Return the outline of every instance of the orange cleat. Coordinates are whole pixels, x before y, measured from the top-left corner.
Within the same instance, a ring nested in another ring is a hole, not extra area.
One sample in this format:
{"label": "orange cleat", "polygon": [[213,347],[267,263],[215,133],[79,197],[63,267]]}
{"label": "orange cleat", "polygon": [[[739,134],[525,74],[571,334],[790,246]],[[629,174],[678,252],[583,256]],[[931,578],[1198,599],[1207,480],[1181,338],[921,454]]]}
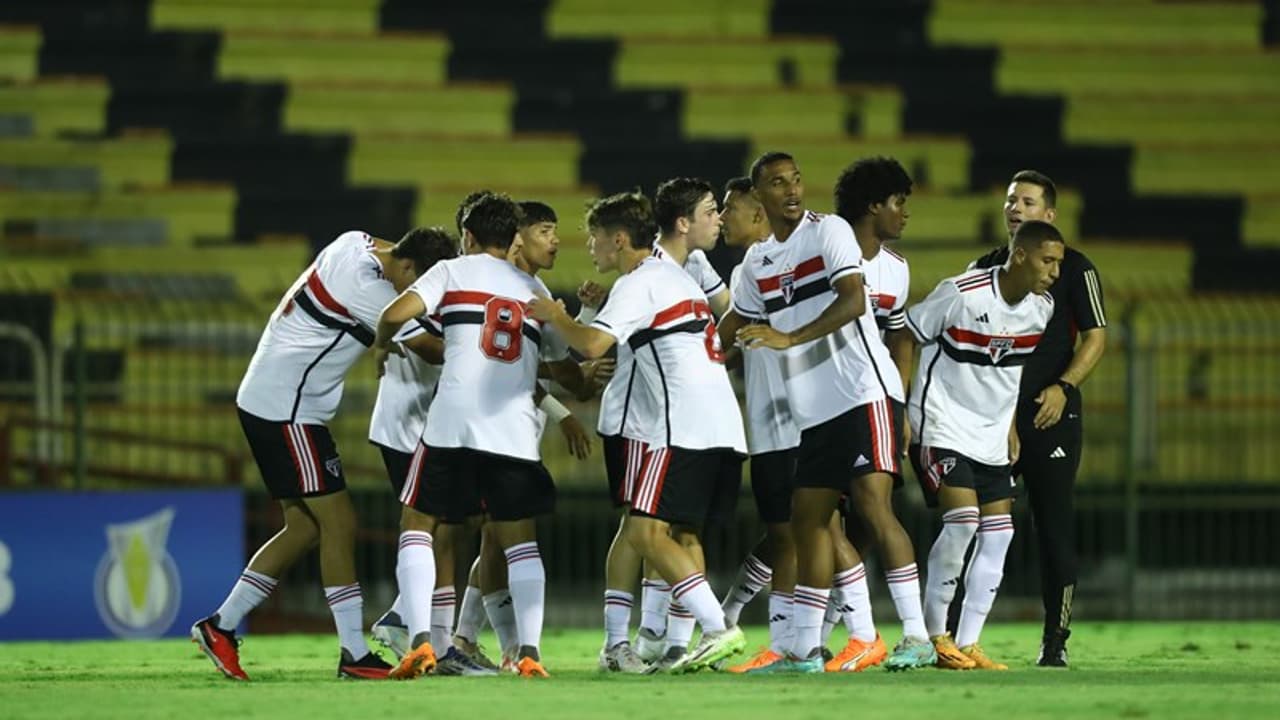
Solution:
{"label": "orange cleat", "polygon": [[765,669],[785,659],[783,655],[777,653],[768,647],[763,647],[746,662],[727,668],[727,672],[739,674],[748,674],[765,672]]}
{"label": "orange cleat", "polygon": [[516,666],[518,673],[520,677],[531,677],[546,678],[550,677],[548,672],[544,668],[539,661],[529,657],[525,657],[520,659]]}
{"label": "orange cleat", "polygon": [[959,649],[961,653],[965,655],[974,662],[974,669],[983,670],[999,670],[997,671],[1009,670],[1006,664],[995,662],[988,657],[978,643],[974,643]]}
{"label": "orange cleat", "polygon": [[960,651],[949,633],[944,633],[931,638],[937,654],[936,666],[942,669],[961,670],[973,669],[976,664],[969,656]]}
{"label": "orange cleat", "polygon": [[430,643],[425,642],[404,655],[398,666],[391,670],[387,676],[392,679],[405,680],[417,678],[431,671],[436,665],[436,656]]}
{"label": "orange cleat", "polygon": [[867,668],[881,664],[886,658],[888,654],[887,648],[878,632],[875,641],[868,643],[852,637],[839,654],[826,663],[825,672],[859,672]]}

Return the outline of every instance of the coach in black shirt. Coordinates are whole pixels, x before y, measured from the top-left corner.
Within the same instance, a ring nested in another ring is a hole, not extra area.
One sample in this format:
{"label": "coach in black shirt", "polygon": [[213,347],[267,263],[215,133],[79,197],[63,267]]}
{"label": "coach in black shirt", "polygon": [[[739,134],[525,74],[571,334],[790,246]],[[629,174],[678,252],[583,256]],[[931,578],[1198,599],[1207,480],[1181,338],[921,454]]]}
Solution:
{"label": "coach in black shirt", "polygon": [[[1056,307],[1040,342],[1023,369],[1016,421],[1022,448],[1013,472],[1022,475],[1029,496],[1040,549],[1043,600],[1045,612],[1043,644],[1037,663],[1042,666],[1066,666],[1072,598],[1077,580],[1077,567],[1073,489],[1082,449],[1082,402],[1080,388],[1104,353],[1106,320],[1101,282],[1097,269],[1084,254],[1068,246],[1057,282],[1050,288]],[[1004,206],[1005,221],[1010,238],[1023,220],[1041,220],[1054,222],[1057,190],[1048,176],[1026,169],[1013,175]],[[1007,246],[980,257],[973,266],[981,268],[1003,265],[1010,254]]]}

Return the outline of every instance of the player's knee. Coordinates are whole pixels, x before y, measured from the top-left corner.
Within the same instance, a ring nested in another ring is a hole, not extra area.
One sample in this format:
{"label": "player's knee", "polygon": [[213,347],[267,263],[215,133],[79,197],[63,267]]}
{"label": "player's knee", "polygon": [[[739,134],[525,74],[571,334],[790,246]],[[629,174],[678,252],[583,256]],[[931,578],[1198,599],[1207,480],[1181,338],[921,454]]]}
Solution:
{"label": "player's knee", "polygon": [[670,533],[672,538],[685,549],[702,547],[697,531],[690,527],[686,526],[672,526]]}
{"label": "player's knee", "polygon": [[400,528],[402,532],[425,532],[435,534],[437,523],[435,519],[410,507],[406,506],[402,510],[400,524]]}
{"label": "player's knee", "polygon": [[636,550],[643,554],[648,554],[660,542],[662,537],[669,534],[669,530],[665,524],[632,517],[632,521],[628,523],[626,529],[627,539]]}

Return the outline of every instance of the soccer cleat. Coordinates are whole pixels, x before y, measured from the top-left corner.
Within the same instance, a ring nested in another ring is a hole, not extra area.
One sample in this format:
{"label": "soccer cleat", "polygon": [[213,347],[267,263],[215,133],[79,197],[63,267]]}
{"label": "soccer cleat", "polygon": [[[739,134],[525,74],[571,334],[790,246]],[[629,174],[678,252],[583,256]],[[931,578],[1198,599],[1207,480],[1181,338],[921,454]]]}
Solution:
{"label": "soccer cleat", "polygon": [[904,637],[895,647],[893,651],[884,662],[884,667],[889,671],[899,671],[933,666],[937,663],[938,655],[933,643],[927,639]]}
{"label": "soccer cleat", "polygon": [[772,667],[784,660],[784,656],[774,651],[768,647],[760,649],[757,653],[744,663],[726,668],[728,672],[738,674],[766,674],[777,671]]}
{"label": "soccer cleat", "polygon": [[234,631],[226,631],[218,628],[216,624],[218,617],[216,614],[199,621],[191,627],[190,637],[210,659],[218,670],[230,679],[248,682],[249,678],[240,665],[238,651],[239,642]]}
{"label": "soccer cleat", "polygon": [[779,668],[778,672],[784,672],[804,674],[822,673],[825,672],[823,656],[820,650],[804,658],[798,658],[790,655],[781,663],[783,667]]}
{"label": "soccer cleat", "polygon": [[372,635],[377,642],[394,654],[398,661],[408,650],[410,640],[408,629],[398,614],[388,611],[372,625]]}
{"label": "soccer cleat", "polygon": [[674,663],[668,670],[673,673],[689,673],[696,672],[720,660],[741,652],[746,644],[745,637],[740,627],[735,626],[718,632],[704,632],[697,643],[685,656]]}
{"label": "soccer cleat", "polygon": [[383,680],[387,679],[393,666],[388,663],[375,653],[370,652],[358,660],[353,660],[349,652],[343,647],[337,671],[337,677],[348,679]]}
{"label": "soccer cleat", "polygon": [[602,648],[599,657],[599,669],[604,672],[615,672],[627,674],[647,674],[649,670],[649,665],[639,658],[628,641],[623,641],[610,648]]}
{"label": "soccer cleat", "polygon": [[517,673],[521,677],[529,677],[546,678],[550,677],[548,672],[544,669],[540,662],[530,657],[525,657],[520,659],[516,666]]}
{"label": "soccer cleat", "polygon": [[450,646],[444,655],[438,659],[433,674],[444,676],[459,676],[472,677],[495,676],[499,673],[496,669],[486,668],[476,662],[458,647]]}
{"label": "soccer cleat", "polygon": [[457,648],[474,663],[484,668],[495,671],[499,670],[499,666],[487,657],[482,646],[478,643],[473,642],[459,635],[453,636],[453,646]]}
{"label": "soccer cleat", "polygon": [[1066,646],[1066,642],[1070,635],[1070,630],[1056,630],[1044,636],[1036,665],[1043,667],[1068,667],[1068,656]]}
{"label": "soccer cleat", "polygon": [[402,657],[398,666],[391,670],[389,674],[390,679],[405,680],[417,678],[429,672],[436,666],[437,662],[432,646],[428,642],[424,642]]}
{"label": "soccer cleat", "polygon": [[960,650],[956,645],[949,632],[935,636],[931,639],[937,655],[936,666],[943,669],[960,670],[973,669],[976,664],[973,659]]}
{"label": "soccer cleat", "polygon": [[995,662],[988,657],[978,643],[974,643],[959,649],[965,655],[974,663],[973,669],[984,670],[1009,670],[1006,664]]}
{"label": "soccer cleat", "polygon": [[871,644],[852,637],[841,651],[825,664],[825,672],[859,672],[873,666],[878,665],[885,661],[888,651],[879,633]]}
{"label": "soccer cleat", "polygon": [[687,655],[687,648],[684,646],[672,646],[667,648],[662,656],[655,661],[647,664],[646,674],[651,674],[667,672],[679,662]]}
{"label": "soccer cleat", "polygon": [[647,663],[655,663],[665,656],[666,650],[665,633],[658,634],[647,628],[641,627],[637,632],[633,646],[634,651],[641,660]]}

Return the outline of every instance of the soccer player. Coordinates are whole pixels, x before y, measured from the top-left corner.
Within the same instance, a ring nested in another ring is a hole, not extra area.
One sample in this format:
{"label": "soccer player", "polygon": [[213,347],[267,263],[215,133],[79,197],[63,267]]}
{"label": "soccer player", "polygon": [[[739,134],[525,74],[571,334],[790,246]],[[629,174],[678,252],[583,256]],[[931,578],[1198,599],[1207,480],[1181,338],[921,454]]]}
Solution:
{"label": "soccer player", "polygon": [[555,327],[572,347],[587,357],[601,357],[614,343],[628,345],[633,355],[621,436],[645,443],[631,499],[625,537],[672,587],[672,600],[687,607],[704,629],[699,643],[669,668],[674,672],[693,672],[741,650],[745,641],[740,629],[727,627],[719,604],[703,573],[702,558],[672,537],[673,527],[698,528],[725,509],[725,500],[737,494],[739,454],[745,451],[745,440],[735,398],[723,365],[710,307],[699,285],[680,267],[654,253],[654,221],[647,199],[637,193],[615,195],[598,202],[589,213],[590,249],[598,268],[616,268],[621,275],[601,312],[589,326],[573,321],[559,302],[543,297],[530,304],[530,315]]}
{"label": "soccer player", "polygon": [[[1093,263],[1082,252],[1067,246],[1059,279],[1051,288],[1056,308],[1042,339],[1024,366],[1016,419],[1022,450],[1013,472],[1024,477],[1040,551],[1044,628],[1038,666],[1067,667],[1066,642],[1070,634],[1071,606],[1077,579],[1077,566],[1073,488],[1081,457],[1083,412],[1080,386],[1087,380],[1105,350],[1107,324],[1101,279]],[[1004,206],[1004,217],[1010,238],[1022,223],[1031,220],[1054,221],[1056,213],[1056,187],[1050,178],[1033,170],[1023,170],[1012,176]],[[1007,246],[983,256],[974,265],[979,268],[1003,265],[1011,252]]]}
{"label": "soccer player", "polygon": [[[907,310],[906,323],[915,340],[925,346],[912,386],[909,413],[913,436],[912,459],[928,505],[941,508],[943,527],[930,552],[925,606],[926,622],[942,668],[1005,670],[1007,666],[989,659],[977,641],[1002,579],[1005,555],[1015,533],[1010,512],[1016,489],[1009,467],[1018,457],[1018,436],[1013,421],[1023,367],[1038,344],[1054,310],[1054,299],[1047,293],[1058,276],[1064,250],[1062,235],[1046,221],[1023,221],[1015,231],[1008,260],[1001,266],[976,270],[945,280],[923,301]],[[947,608],[954,596],[967,549],[976,534],[977,539],[964,581],[967,591],[955,639],[946,629]]]}
{"label": "soccer player", "polygon": [[[821,633],[832,586],[834,567],[830,522],[842,494],[854,491],[854,484],[867,475],[901,475],[887,385],[897,375],[875,328],[861,274],[861,253],[848,223],[837,215],[824,216],[804,210],[801,174],[790,154],[773,152],[761,156],[752,165],[752,183],[774,233],[769,240],[751,247],[745,258],[733,305],[721,327],[722,340],[736,337],[749,352],[761,347],[783,351],[783,371],[792,415],[801,431],[791,518],[798,565],[794,602],[795,640],[788,657],[790,671],[823,672]],[[907,636],[901,645],[915,665],[920,659],[915,648],[929,643]]]}
{"label": "soccer player", "polygon": [[[731,673],[766,673],[784,669],[786,656],[792,643],[793,594],[795,582],[795,548],[790,526],[791,493],[800,431],[791,418],[779,352],[764,348],[745,353],[746,413],[751,472],[751,486],[758,514],[765,527],[765,535],[744,561],[723,605],[727,620],[736,626],[743,607],[766,585],[772,583],[768,604],[770,644],[746,662],[728,669]],[[722,217],[726,244],[736,247],[749,247],[768,238],[772,232],[764,209],[752,193],[751,179],[743,176],[727,182]],[[742,267],[735,267],[730,284],[734,292],[741,280]]]}
{"label": "soccer player", "polygon": [[[911,369],[914,347],[904,328],[904,309],[910,286],[907,261],[883,246],[900,238],[908,217],[906,205],[913,183],[901,164],[892,158],[870,157],[859,160],[841,172],[834,189],[836,213],[850,223],[862,253],[863,276],[877,330],[886,342],[895,368],[881,368],[880,378],[888,396],[887,408],[895,430],[904,431],[905,384]],[[850,553],[848,537],[838,518],[833,518],[832,537],[837,559],[836,587],[842,587],[839,599],[851,637],[843,651],[826,666],[829,671],[859,671],[885,660],[887,652],[871,621],[865,566],[857,559],[873,546],[878,547],[892,598],[903,626],[903,637],[913,639],[906,647],[921,647],[928,639],[924,624],[917,567],[912,542],[893,511],[892,492],[903,483],[900,474],[872,473],[861,476],[854,484],[849,504],[856,512],[849,522],[858,537],[866,537],[855,553]],[[890,669],[913,666],[917,653],[905,651],[888,660]],[[888,440],[897,448],[904,447],[900,438]]]}
{"label": "soccer player", "polygon": [[368,648],[362,629],[362,595],[355,571],[354,548],[357,519],[345,483],[339,456],[326,424],[336,412],[342,393],[345,374],[374,339],[373,330],[382,307],[407,287],[438,258],[439,249],[427,232],[414,230],[394,244],[358,231],[345,232],[324,248],[290,288],[268,322],[237,393],[239,420],[269,492],[281,505],[286,526],[258,550],[218,611],[193,625],[190,635],[223,674],[232,679],[249,680],[240,665],[235,627],[274,590],[280,576],[313,546],[319,545],[321,574],[341,644],[339,677],[379,679],[387,676],[390,667]]}
{"label": "soccer player", "polygon": [[472,205],[463,221],[467,244],[479,245],[482,252],[437,264],[382,311],[374,346],[385,353],[395,332],[412,318],[438,313],[445,330],[445,365],[401,499],[404,505],[397,576],[410,623],[411,649],[391,673],[394,678],[414,678],[435,667],[435,655],[429,639],[430,591],[436,584],[431,535],[440,523],[470,516],[483,504],[494,536],[506,554],[508,580],[516,614],[520,646],[517,667],[522,676],[546,677],[539,652],[544,610],[545,574],[536,540],[534,519],[554,508],[555,487],[538,457],[539,421],[533,399],[543,325],[526,315],[525,304],[537,294],[546,294],[546,286],[505,259],[519,231],[519,207],[506,196],[489,195]]}

